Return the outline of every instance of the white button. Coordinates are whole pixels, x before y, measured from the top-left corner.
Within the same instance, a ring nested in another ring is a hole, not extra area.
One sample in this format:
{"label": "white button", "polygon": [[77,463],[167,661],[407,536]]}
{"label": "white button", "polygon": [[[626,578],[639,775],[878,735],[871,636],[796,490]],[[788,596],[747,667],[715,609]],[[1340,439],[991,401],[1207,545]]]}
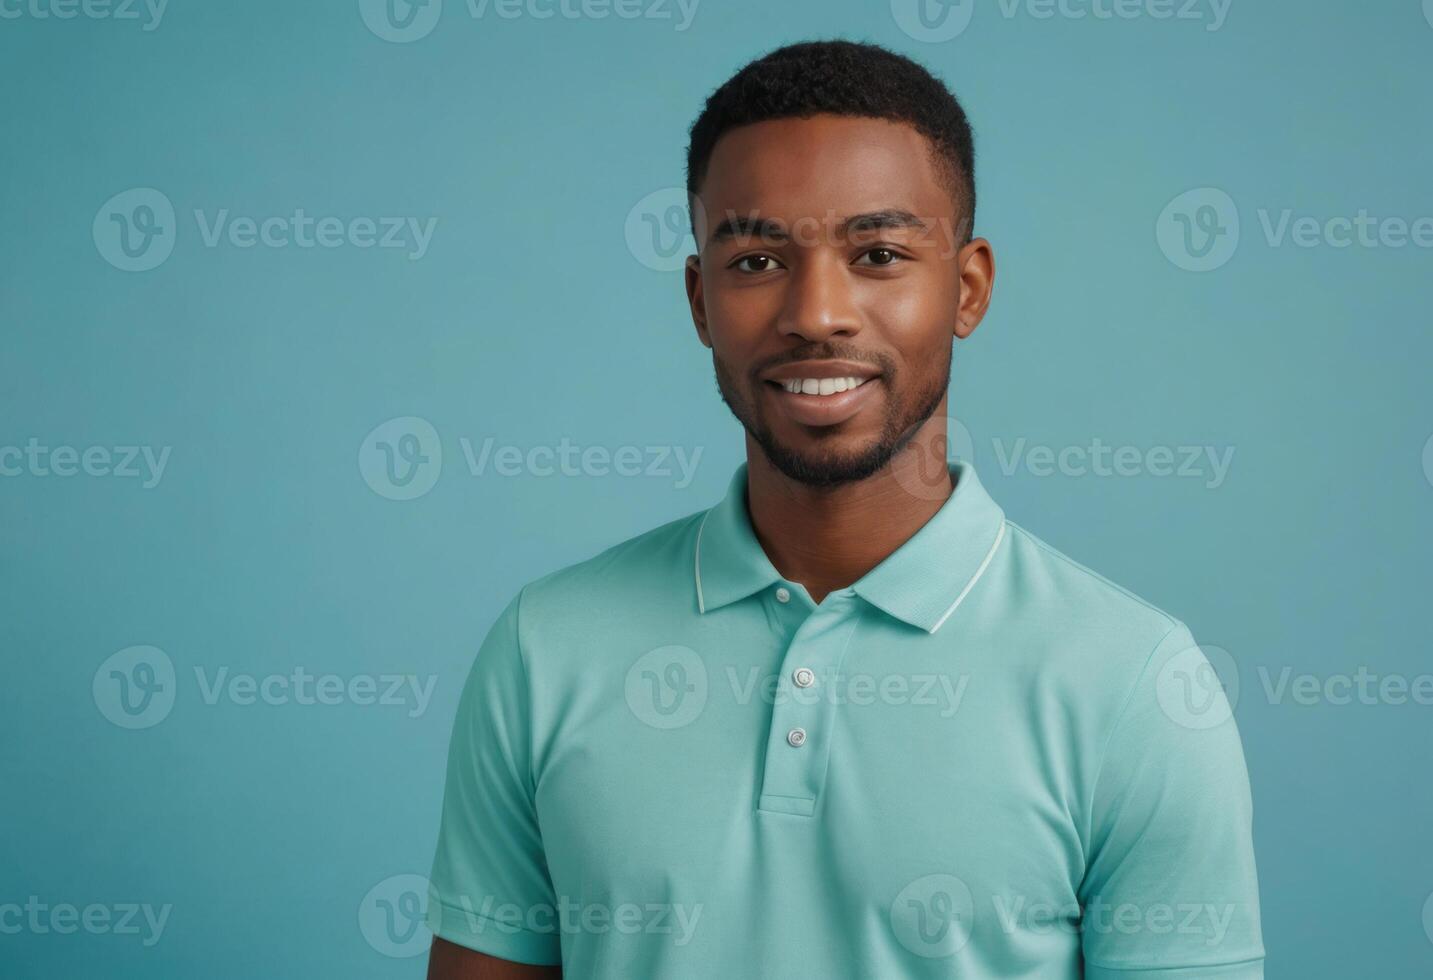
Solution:
{"label": "white button", "polygon": [[784,587],[778,587],[775,593],[777,600],[782,603],[786,603],[790,601],[791,595],[790,591]]}
{"label": "white button", "polygon": [[811,687],[815,679],[813,671],[808,668],[803,667],[795,670],[793,677],[794,682],[798,688],[807,688]]}
{"label": "white button", "polygon": [[806,741],[806,733],[804,729],[799,727],[793,729],[788,733],[787,738],[788,743],[794,747],[801,747]]}

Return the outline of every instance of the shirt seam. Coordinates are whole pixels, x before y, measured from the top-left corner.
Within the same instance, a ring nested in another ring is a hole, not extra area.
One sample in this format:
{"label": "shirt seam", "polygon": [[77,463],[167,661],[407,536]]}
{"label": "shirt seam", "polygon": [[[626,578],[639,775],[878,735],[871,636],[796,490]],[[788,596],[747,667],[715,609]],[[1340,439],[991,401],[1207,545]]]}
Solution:
{"label": "shirt seam", "polygon": [[[832,748],[834,744],[837,726],[841,721],[842,713],[837,710],[838,704],[826,705],[828,712],[825,717],[830,719],[818,788],[816,796],[817,805],[824,806],[828,792]],[[840,653],[835,662],[835,670],[839,674],[847,659],[855,637],[866,617],[868,605],[863,601],[856,605],[854,621],[842,645]]]}
{"label": "shirt seam", "polygon": [[1042,540],[1018,524],[1007,519],[1006,522],[1017,531],[1030,543],[1051,556],[1084,573],[1104,585],[1172,623],[1178,624],[1179,620],[1155,605],[1102,575],[1098,572],[1080,563]]}
{"label": "shirt seam", "polygon": [[458,915],[480,919],[492,923],[509,935],[520,933],[540,939],[550,939],[554,938],[552,933],[530,929],[523,926],[515,926],[504,922],[494,917],[475,910],[462,908],[439,897],[437,904],[443,909]]}
{"label": "shirt seam", "polygon": [[1189,970],[1218,969],[1241,966],[1263,962],[1268,958],[1264,952],[1259,955],[1237,960],[1208,963],[1196,963],[1156,966],[1121,966],[1102,963],[1085,957],[1085,965],[1108,971],[1133,972],[1171,972]]}
{"label": "shirt seam", "polygon": [[533,700],[530,674],[522,634],[522,611],[528,586],[524,585],[519,590],[514,617],[514,634],[522,680],[523,693],[524,731],[526,763],[525,768],[528,781],[529,800],[535,823],[537,820],[536,798],[537,778],[534,770],[533,733]]}
{"label": "shirt seam", "polygon": [[[1115,736],[1123,722],[1134,699],[1135,694],[1155,657],[1166,641],[1180,628],[1187,628],[1180,620],[1173,620],[1173,624],[1156,642],[1142,664],[1124,697],[1100,749],[1099,762],[1092,781],[1086,806],[1086,843],[1087,849],[1093,846],[1093,836],[1095,832],[1095,802],[1101,777]],[[1084,871],[1088,872],[1088,859]]]}

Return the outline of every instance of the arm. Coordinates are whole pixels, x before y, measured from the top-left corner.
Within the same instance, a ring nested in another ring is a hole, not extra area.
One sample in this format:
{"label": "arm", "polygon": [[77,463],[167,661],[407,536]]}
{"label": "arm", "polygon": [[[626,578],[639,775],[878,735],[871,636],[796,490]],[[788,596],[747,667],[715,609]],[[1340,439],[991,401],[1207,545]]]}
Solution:
{"label": "arm", "polygon": [[1232,712],[1222,689],[1213,684],[1213,701],[1200,713],[1191,713],[1184,698],[1190,677],[1213,677],[1212,669],[1183,624],[1176,624],[1149,658],[1109,736],[1092,801],[1088,863],[1081,893],[1085,977],[1089,980],[1216,980],[1262,980],[1264,954],[1252,836],[1252,804],[1246,765]]}
{"label": "arm", "polygon": [[460,697],[449,748],[447,775],[427,912],[428,925],[434,936],[428,976],[437,980],[533,980],[560,977],[561,937],[553,912],[557,905],[538,818],[531,748],[530,690],[518,625],[521,593],[501,612],[478,651]]}
{"label": "arm", "polygon": [[559,966],[534,966],[496,958],[435,937],[430,952],[427,980],[561,980],[562,972]]}

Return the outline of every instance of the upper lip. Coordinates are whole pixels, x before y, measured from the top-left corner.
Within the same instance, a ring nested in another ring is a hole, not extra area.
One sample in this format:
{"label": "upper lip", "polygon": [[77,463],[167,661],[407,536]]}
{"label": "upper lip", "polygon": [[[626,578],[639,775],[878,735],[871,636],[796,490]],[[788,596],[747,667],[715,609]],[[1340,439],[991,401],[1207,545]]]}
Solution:
{"label": "upper lip", "polygon": [[846,360],[804,360],[784,364],[764,372],[761,376],[764,381],[780,382],[801,379],[819,379],[853,377],[866,380],[878,376],[881,372],[869,364]]}

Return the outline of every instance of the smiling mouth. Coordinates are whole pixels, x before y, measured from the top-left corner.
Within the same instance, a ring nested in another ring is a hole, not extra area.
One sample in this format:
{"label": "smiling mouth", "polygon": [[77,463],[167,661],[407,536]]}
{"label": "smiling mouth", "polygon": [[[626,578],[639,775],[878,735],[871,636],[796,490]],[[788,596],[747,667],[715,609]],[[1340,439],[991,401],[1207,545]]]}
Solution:
{"label": "smiling mouth", "polygon": [[877,377],[840,376],[820,378],[769,379],[765,382],[779,413],[798,425],[813,428],[836,427],[854,418],[876,397],[881,385],[872,383]]}
{"label": "smiling mouth", "polygon": [[788,393],[824,396],[829,396],[857,388],[864,384],[869,379],[852,376],[845,377],[799,378],[768,382],[782,388]]}

